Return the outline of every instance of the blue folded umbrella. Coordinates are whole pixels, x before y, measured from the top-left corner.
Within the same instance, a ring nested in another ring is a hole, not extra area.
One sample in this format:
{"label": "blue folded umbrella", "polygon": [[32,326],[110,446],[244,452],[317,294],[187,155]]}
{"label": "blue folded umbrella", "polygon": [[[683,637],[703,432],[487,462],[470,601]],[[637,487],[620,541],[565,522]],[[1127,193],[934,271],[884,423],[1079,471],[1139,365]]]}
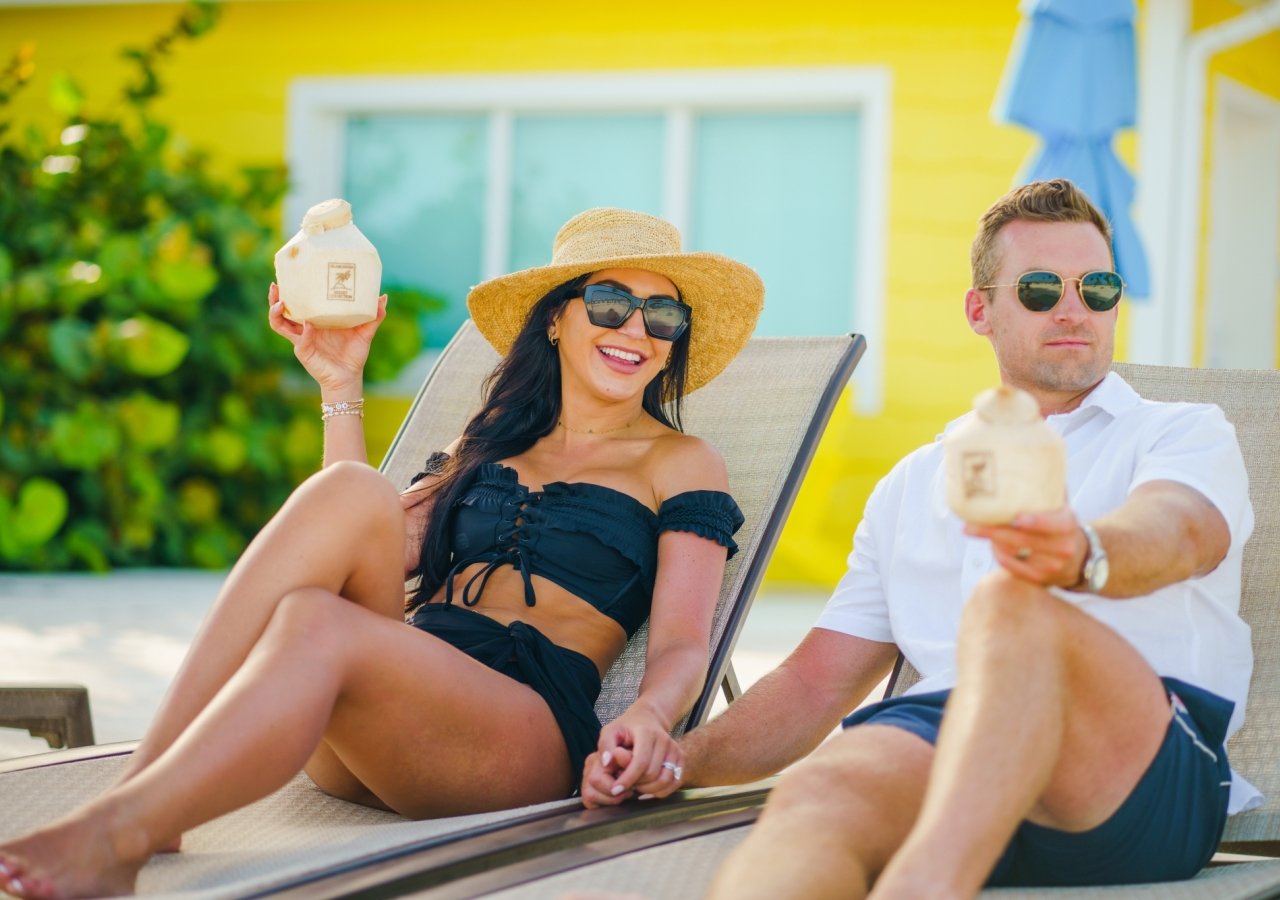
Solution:
{"label": "blue folded umbrella", "polygon": [[1144,297],[1150,292],[1146,255],[1130,215],[1136,181],[1116,156],[1111,142],[1116,131],[1136,124],[1136,78],[1133,0],[1024,0],[1020,8],[1029,17],[1019,30],[995,112],[999,119],[1027,127],[1042,136],[1045,144],[1023,173],[1021,181],[1065,177],[1081,188],[1111,221],[1117,270],[1125,280],[1129,296]]}

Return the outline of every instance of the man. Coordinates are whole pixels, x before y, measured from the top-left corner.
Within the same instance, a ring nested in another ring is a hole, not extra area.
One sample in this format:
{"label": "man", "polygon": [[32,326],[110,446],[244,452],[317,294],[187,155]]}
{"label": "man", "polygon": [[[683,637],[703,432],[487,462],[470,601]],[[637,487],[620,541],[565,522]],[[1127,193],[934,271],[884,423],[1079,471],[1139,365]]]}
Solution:
{"label": "man", "polygon": [[915,898],[972,896],[986,884],[1065,884],[1149,881],[1189,877],[1211,857],[1227,815],[1257,801],[1257,791],[1229,770],[1221,742],[1241,723],[1252,663],[1248,626],[1238,617],[1242,549],[1253,527],[1245,472],[1233,430],[1216,407],[1144,402],[1110,369],[1121,284],[1112,271],[1109,224],[1074,185],[1058,180],[1017,187],[985,213],[972,251],[973,285],[964,298],[969,326],[992,343],[1003,383],[1029,391],[1068,447],[1068,505],[1054,513],[1022,514],[1006,526],[966,526],[944,505],[941,443],[923,447],[900,462],[873,492],[854,540],[850,566],[816,626],[788,659],[716,720],[685,738],[685,786],[733,783],[764,777],[809,752],[885,675],[900,648],[924,677],[907,697],[858,710],[839,734],[782,777],[755,829],[721,870],[712,893],[717,897],[862,896]]}

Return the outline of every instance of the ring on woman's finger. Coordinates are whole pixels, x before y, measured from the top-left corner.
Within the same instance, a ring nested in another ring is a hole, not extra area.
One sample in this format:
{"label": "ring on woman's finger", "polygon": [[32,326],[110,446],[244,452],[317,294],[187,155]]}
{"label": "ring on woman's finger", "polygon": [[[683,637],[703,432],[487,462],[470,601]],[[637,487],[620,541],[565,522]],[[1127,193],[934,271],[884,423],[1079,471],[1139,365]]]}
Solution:
{"label": "ring on woman's finger", "polygon": [[664,761],[662,764],[662,768],[671,771],[675,780],[679,781],[682,780],[683,772],[682,766],[679,765],[671,761]]}
{"label": "ring on woman's finger", "polygon": [[1015,553],[1016,558],[1020,560],[1026,560],[1032,555],[1032,551],[1030,547],[1022,546]]}

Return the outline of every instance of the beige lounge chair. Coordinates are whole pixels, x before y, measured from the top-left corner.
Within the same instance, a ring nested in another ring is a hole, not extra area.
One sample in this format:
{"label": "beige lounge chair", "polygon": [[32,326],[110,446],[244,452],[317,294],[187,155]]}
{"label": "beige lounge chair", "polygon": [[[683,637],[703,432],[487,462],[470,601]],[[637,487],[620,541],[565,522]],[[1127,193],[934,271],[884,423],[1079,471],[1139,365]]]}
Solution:
{"label": "beige lounge chair", "polygon": [[[451,844],[487,837],[511,847],[513,826],[539,833],[567,811],[596,821],[571,799],[507,812],[416,822],[328,798],[301,776],[273,796],[188,833],[182,853],[158,857],[142,871],[139,892],[228,897],[280,892],[319,897],[402,876],[421,886],[460,876],[469,864],[450,852]],[[731,488],[747,520],[736,537],[740,550],[728,566],[715,617],[711,672],[690,721],[704,720],[719,685],[731,683],[730,659],[741,625],[823,429],[865,346],[862,337],[754,339],[721,377],[686,399],[685,429],[712,441],[726,458]],[[452,441],[479,400],[479,383],[497,358],[469,322],[442,353],[382,466],[396,484],[405,484],[429,453]],[[132,745],[117,745],[51,753],[0,763],[0,839],[23,833],[84,801],[111,783]],[[597,709],[603,720],[616,716],[634,698],[642,671],[646,631],[642,629],[607,675]]]}
{"label": "beige lounge chair", "polygon": [[[1231,817],[1215,862],[1190,881],[1121,887],[986,890],[981,896],[999,900],[1100,898],[1166,900],[1250,900],[1280,896],[1280,859],[1257,861],[1232,859],[1232,855],[1280,856],[1280,550],[1280,372],[1271,370],[1213,370],[1119,364],[1115,367],[1141,395],[1151,399],[1217,403],[1235,425],[1249,474],[1256,524],[1244,556],[1242,615],[1251,624],[1255,662],[1245,724],[1228,745],[1233,766],[1261,790],[1267,800],[1262,808]],[[485,896],[531,900],[560,897],[578,890],[633,891],[660,898],[700,898],[722,860],[743,838],[767,796],[772,779],[734,791],[689,791],[680,800],[655,805],[644,817],[601,824],[583,821],[573,848],[530,860],[512,859],[504,867],[476,873],[425,896]],[[919,678],[913,667],[900,658],[886,695],[897,696]],[[502,848],[490,850],[490,864],[504,861]],[[680,805],[694,800],[688,815],[678,815]]]}

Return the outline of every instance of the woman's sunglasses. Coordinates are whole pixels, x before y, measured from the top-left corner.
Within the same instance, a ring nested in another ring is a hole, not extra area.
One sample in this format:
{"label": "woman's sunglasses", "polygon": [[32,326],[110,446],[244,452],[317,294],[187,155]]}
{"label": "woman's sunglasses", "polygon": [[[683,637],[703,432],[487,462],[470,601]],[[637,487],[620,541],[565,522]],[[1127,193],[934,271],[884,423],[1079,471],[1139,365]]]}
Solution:
{"label": "woman's sunglasses", "polygon": [[1035,312],[1048,312],[1059,302],[1064,294],[1066,281],[1077,281],[1082,300],[1092,311],[1105,312],[1115,307],[1122,297],[1124,283],[1117,273],[1109,271],[1094,271],[1077,278],[1066,278],[1052,271],[1036,270],[1023,273],[1014,284],[992,284],[981,286],[980,289],[1007,287],[1016,287],[1017,298],[1026,309]]}
{"label": "woman's sunglasses", "polygon": [[684,333],[690,323],[691,307],[679,300],[662,296],[645,299],[637,298],[621,288],[604,284],[591,284],[584,289],[583,297],[589,320],[595,326],[613,329],[621,327],[636,309],[640,309],[647,334],[656,339],[667,341],[675,341]]}

